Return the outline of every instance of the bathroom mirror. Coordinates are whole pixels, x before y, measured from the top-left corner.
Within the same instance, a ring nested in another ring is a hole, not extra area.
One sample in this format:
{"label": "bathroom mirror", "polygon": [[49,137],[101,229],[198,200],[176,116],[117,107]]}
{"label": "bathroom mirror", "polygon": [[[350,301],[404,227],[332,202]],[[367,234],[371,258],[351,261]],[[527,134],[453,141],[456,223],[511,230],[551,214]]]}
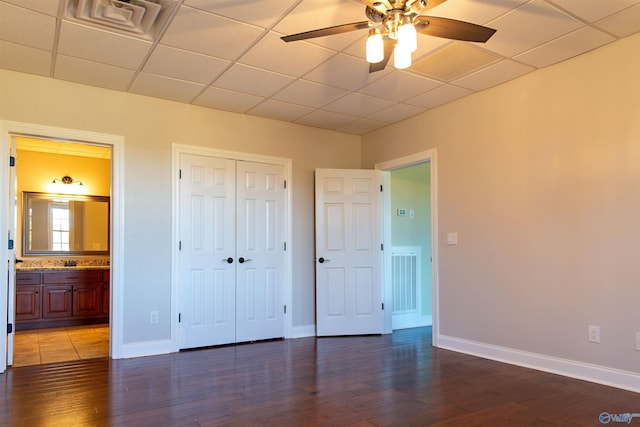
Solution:
{"label": "bathroom mirror", "polygon": [[50,194],[46,193],[23,192],[23,241],[22,248],[23,256],[54,256],[77,255],[109,255],[109,222],[110,202],[109,197]]}

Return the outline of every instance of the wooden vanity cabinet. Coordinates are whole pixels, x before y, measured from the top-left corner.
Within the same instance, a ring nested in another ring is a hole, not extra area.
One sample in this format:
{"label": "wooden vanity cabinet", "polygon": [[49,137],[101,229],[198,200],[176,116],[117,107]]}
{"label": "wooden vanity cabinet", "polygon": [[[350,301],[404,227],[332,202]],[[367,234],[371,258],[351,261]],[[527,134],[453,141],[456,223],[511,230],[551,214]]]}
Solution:
{"label": "wooden vanity cabinet", "polygon": [[108,322],[108,300],[109,296],[107,291],[107,307],[104,306],[104,283],[103,278],[105,270],[67,270],[63,271],[45,270],[24,272],[18,271],[16,275],[16,326],[17,330],[54,326],[68,326]]}
{"label": "wooden vanity cabinet", "polygon": [[39,273],[25,273],[16,277],[15,310],[15,317],[16,321],[31,320],[39,319],[41,314],[41,298],[40,294],[41,290]]}

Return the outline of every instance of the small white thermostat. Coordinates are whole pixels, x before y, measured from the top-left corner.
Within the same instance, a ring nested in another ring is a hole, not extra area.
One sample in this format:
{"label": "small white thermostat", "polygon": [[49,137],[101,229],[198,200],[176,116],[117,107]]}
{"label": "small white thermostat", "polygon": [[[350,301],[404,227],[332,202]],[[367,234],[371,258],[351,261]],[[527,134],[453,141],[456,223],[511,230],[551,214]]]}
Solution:
{"label": "small white thermostat", "polygon": [[397,209],[397,215],[402,217],[406,216],[406,209]]}

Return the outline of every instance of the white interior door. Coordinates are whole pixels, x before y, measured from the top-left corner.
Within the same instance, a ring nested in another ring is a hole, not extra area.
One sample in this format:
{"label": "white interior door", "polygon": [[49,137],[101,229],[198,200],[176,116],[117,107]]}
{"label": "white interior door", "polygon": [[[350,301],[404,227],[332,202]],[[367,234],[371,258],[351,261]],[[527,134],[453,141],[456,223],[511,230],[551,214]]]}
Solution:
{"label": "white interior door", "polygon": [[235,195],[235,161],[211,157],[182,154],[180,158],[181,177],[180,184],[180,286],[181,316],[180,329],[181,333],[180,348],[191,348],[223,344],[235,342]]}
{"label": "white interior door", "polygon": [[351,170],[317,169],[315,177],[316,218],[316,311],[318,336],[369,334],[379,334],[383,332],[382,255],[382,221],[381,172],[372,170]]}
{"label": "white interior door", "polygon": [[237,229],[236,252],[238,257],[236,295],[236,341],[241,342],[284,337],[284,305],[283,301],[285,217],[284,212],[284,166],[239,161],[237,165]]}

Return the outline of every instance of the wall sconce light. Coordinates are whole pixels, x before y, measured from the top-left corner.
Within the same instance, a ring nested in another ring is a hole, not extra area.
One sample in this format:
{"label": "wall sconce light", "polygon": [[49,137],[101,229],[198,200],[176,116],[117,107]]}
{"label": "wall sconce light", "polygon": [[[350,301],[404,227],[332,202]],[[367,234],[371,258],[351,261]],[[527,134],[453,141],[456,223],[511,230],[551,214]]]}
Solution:
{"label": "wall sconce light", "polygon": [[72,177],[68,176],[63,176],[63,177],[59,179],[57,178],[53,179],[52,183],[57,184],[62,184],[67,185],[74,184],[79,185],[83,185],[82,181],[74,180]]}
{"label": "wall sconce light", "polygon": [[54,178],[51,182],[47,187],[47,191],[54,192],[64,194],[87,194],[87,188],[83,185],[82,181],[74,180],[71,176],[66,175],[61,178]]}

